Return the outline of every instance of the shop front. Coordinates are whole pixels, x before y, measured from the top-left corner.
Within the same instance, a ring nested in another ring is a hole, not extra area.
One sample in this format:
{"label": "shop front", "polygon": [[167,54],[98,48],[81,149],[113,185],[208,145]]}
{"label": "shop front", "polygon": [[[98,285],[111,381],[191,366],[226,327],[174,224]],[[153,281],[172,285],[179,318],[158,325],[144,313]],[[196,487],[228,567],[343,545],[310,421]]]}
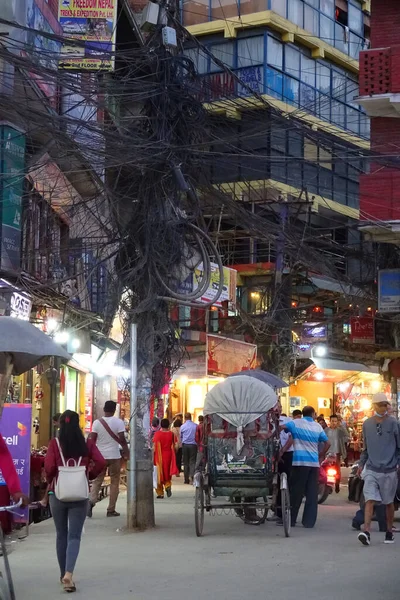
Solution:
{"label": "shop front", "polygon": [[168,413],[171,418],[178,413],[190,412],[194,421],[202,413],[206,394],[219,382],[233,373],[254,369],[257,365],[257,346],[233,339],[207,334],[205,345],[187,347],[189,358],[185,360],[181,368],[175,375],[170,388],[169,408]]}
{"label": "shop front", "polygon": [[358,459],[362,446],[362,426],[365,419],[371,416],[373,394],[383,392],[387,394],[390,401],[390,387],[379,373],[378,367],[327,358],[321,359],[313,358],[313,363],[290,384],[290,398],[291,410],[301,409],[306,405],[312,405],[318,415],[323,415],[328,423],[329,416],[334,413],[340,415],[349,432],[349,448],[350,460]]}

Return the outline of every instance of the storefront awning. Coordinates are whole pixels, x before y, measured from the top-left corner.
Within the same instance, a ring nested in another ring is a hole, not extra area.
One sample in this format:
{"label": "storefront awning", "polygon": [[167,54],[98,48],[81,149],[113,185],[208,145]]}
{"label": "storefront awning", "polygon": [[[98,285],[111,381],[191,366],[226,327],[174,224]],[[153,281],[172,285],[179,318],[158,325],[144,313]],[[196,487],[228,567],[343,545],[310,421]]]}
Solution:
{"label": "storefront awning", "polygon": [[368,366],[362,363],[356,363],[334,359],[326,358],[319,358],[315,357],[311,359],[316,367],[317,368],[323,370],[352,371],[353,372],[380,373],[377,366]]}
{"label": "storefront awning", "polygon": [[336,280],[325,277],[315,275],[311,275],[309,279],[313,285],[319,289],[342,294],[349,295],[347,296],[363,295],[360,289]]}

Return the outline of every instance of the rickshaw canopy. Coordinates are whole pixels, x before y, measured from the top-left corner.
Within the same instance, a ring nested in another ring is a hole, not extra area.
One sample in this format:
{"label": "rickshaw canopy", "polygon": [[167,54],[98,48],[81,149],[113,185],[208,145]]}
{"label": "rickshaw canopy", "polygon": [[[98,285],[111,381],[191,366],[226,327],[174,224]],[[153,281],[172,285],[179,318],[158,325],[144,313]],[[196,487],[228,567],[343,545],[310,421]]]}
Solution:
{"label": "rickshaw canopy", "polygon": [[278,401],[278,397],[271,386],[258,379],[242,375],[227,379],[213,387],[206,396],[203,414],[208,415],[216,414],[237,428],[237,442],[238,452],[244,445],[243,428],[274,408]]}

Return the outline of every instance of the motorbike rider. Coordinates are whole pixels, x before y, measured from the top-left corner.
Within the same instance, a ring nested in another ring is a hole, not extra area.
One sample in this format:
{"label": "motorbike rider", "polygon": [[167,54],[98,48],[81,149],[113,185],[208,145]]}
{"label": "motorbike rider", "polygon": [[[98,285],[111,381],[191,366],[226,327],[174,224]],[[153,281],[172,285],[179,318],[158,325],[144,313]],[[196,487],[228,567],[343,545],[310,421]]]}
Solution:
{"label": "motorbike rider", "polygon": [[329,451],[329,455],[335,458],[338,476],[337,477],[335,485],[335,490],[338,494],[340,490],[341,470],[341,461],[346,459],[347,452],[346,448],[347,436],[346,432],[343,428],[339,426],[339,420],[337,414],[332,414],[330,417],[330,425],[325,430],[325,432],[331,445]]}

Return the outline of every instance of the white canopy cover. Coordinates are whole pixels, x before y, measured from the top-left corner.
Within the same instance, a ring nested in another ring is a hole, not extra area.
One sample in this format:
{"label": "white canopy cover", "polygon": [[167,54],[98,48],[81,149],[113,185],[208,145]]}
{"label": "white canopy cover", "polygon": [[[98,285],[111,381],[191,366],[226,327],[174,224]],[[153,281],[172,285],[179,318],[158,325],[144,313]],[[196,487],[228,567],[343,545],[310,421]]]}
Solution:
{"label": "white canopy cover", "polygon": [[278,398],[271,386],[255,378],[244,375],[229,378],[218,384],[206,395],[203,413],[206,415],[216,414],[236,427],[238,432],[237,441],[237,448],[239,454],[244,446],[243,428],[270,410],[277,404]]}

